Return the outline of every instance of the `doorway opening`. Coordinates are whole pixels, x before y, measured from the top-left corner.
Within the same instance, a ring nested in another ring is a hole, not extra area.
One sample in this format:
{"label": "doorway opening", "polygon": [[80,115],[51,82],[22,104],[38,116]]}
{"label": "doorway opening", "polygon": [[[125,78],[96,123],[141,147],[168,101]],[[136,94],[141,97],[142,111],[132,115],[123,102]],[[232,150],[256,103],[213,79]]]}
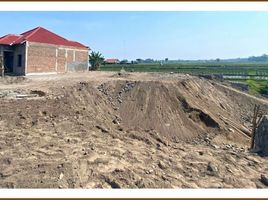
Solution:
{"label": "doorway opening", "polygon": [[13,59],[14,57],[13,52],[8,51],[4,51],[4,56],[3,61],[4,59],[4,65],[5,69],[4,70],[5,73],[12,73],[13,71]]}

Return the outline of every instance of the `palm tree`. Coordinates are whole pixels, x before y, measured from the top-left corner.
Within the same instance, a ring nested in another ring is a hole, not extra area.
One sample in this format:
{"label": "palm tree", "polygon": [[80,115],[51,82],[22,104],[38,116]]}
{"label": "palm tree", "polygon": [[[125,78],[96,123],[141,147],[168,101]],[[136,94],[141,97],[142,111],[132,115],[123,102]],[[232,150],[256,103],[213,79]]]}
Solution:
{"label": "palm tree", "polygon": [[89,61],[91,65],[91,70],[98,70],[100,66],[104,61],[104,58],[101,53],[97,52],[94,52],[93,50],[89,56]]}

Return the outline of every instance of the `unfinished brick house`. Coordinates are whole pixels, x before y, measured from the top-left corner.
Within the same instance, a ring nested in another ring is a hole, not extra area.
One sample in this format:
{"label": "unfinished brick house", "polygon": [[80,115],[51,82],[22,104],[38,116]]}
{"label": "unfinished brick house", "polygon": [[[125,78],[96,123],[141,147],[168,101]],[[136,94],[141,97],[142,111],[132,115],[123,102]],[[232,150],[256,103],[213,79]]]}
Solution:
{"label": "unfinished brick house", "polygon": [[90,48],[80,43],[73,41],[68,40],[41,27],[36,28],[18,35],[9,34],[0,38],[0,56],[2,56],[5,69],[5,73],[9,73],[18,75],[42,74],[47,73],[64,73],[70,71],[84,71],[88,70],[89,64],[88,60],[88,56]]}

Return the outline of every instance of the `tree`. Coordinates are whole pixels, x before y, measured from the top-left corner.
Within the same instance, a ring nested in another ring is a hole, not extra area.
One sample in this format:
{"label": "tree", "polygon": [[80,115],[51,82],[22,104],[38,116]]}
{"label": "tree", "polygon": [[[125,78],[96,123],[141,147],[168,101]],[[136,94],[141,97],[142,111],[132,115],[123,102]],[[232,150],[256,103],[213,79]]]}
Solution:
{"label": "tree", "polygon": [[129,62],[127,61],[129,60],[125,59],[121,61],[120,60],[120,64],[127,64]]}
{"label": "tree", "polygon": [[150,58],[146,58],[148,59],[144,60],[144,63],[153,63],[154,61],[154,60]]}
{"label": "tree", "polygon": [[248,61],[263,62],[267,62],[268,60],[268,55],[266,54],[264,54],[260,56],[252,56],[248,58]]}
{"label": "tree", "polygon": [[91,70],[98,70],[100,66],[104,61],[104,58],[101,53],[92,51],[90,55],[89,56],[89,62],[91,65]]}
{"label": "tree", "polygon": [[217,57],[216,62],[220,62],[220,58],[218,58]]}
{"label": "tree", "polygon": [[142,63],[143,61],[143,60],[139,58],[135,60],[139,63]]}
{"label": "tree", "polygon": [[168,62],[168,58],[165,58],[165,62]]}

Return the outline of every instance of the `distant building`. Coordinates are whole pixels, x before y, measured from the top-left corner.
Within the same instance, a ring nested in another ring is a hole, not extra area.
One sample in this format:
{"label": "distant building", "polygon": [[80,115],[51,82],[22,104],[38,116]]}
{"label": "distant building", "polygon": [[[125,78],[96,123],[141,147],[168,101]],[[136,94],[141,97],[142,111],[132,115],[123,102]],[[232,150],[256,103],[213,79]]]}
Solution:
{"label": "distant building", "polygon": [[106,59],[105,62],[107,64],[116,64],[120,63],[120,60],[119,59],[109,58],[111,59]]}
{"label": "distant building", "polygon": [[23,75],[45,73],[64,73],[68,71],[81,71],[88,70],[89,57],[88,55],[90,48],[78,42],[68,40],[41,27],[36,28],[18,35],[9,34],[2,37],[0,37],[0,58],[2,55],[5,69],[5,73],[10,73],[19,75]]}

